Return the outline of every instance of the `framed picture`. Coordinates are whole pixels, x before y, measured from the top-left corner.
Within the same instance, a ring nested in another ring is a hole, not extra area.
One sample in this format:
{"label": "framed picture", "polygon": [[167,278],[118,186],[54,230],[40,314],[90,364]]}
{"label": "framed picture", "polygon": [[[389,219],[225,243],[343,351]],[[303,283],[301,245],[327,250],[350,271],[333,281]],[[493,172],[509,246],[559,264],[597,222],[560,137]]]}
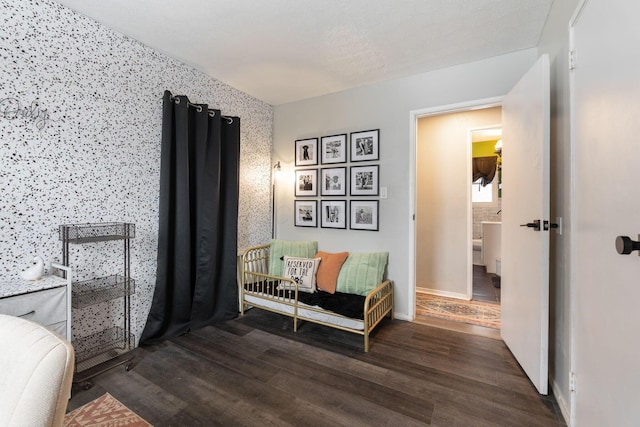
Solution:
{"label": "framed picture", "polygon": [[295,220],[294,225],[298,227],[317,227],[317,201],[313,200],[294,200],[294,210],[295,208],[294,216]]}
{"label": "framed picture", "polygon": [[295,143],[295,166],[303,166],[318,165],[318,138],[310,138],[312,139],[296,140]]}
{"label": "framed picture", "polygon": [[378,129],[374,130],[350,133],[351,149],[351,161],[353,162],[377,160],[379,159],[379,130]]}
{"label": "framed picture", "polygon": [[323,200],[321,203],[321,228],[329,228],[346,229],[346,200]]}
{"label": "framed picture", "polygon": [[378,200],[350,200],[350,228],[354,230],[363,230],[378,231]]}
{"label": "framed picture", "polygon": [[321,138],[321,164],[345,163],[347,160],[347,134],[341,134],[339,135],[327,136]]}
{"label": "framed picture", "polygon": [[325,168],[321,169],[321,179],[320,177],[321,193],[322,196],[346,196],[346,167],[339,167],[337,168]]}
{"label": "framed picture", "polygon": [[378,195],[379,185],[379,165],[371,165],[369,166],[353,166],[350,168],[351,172],[350,183],[350,194],[358,196],[373,196]]}
{"label": "framed picture", "polygon": [[313,197],[317,196],[317,169],[309,169],[305,170],[295,170],[295,197]]}

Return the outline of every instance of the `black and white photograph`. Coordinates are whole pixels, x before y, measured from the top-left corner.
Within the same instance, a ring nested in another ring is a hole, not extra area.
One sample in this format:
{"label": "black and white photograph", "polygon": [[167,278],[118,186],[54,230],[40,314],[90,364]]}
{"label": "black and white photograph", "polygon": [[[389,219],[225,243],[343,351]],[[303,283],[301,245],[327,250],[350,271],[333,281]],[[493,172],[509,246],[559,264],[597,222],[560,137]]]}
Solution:
{"label": "black and white photograph", "polygon": [[296,200],[294,203],[295,226],[300,227],[317,227],[317,201]]}
{"label": "black and white photograph", "polygon": [[372,165],[370,166],[354,166],[350,168],[351,173],[350,180],[350,195],[361,196],[373,196],[378,195],[379,185],[379,165]]}
{"label": "black and white photograph", "polygon": [[295,166],[309,166],[318,164],[318,138],[309,138],[311,139],[297,140],[295,142]]}
{"label": "black and white photograph", "polygon": [[340,167],[338,168],[325,168],[321,169],[321,176],[320,180],[321,184],[321,196],[346,196],[346,167]]}
{"label": "black and white photograph", "polygon": [[347,134],[341,134],[339,135],[327,136],[321,138],[321,164],[345,163],[347,160]]}
{"label": "black and white photograph", "polygon": [[354,200],[350,200],[350,228],[353,230],[361,230],[378,231],[378,201]]}
{"label": "black and white photograph", "polygon": [[317,188],[317,169],[309,169],[305,170],[295,170],[295,197],[314,197],[318,195]]}
{"label": "black and white photograph", "polygon": [[351,161],[354,162],[364,161],[379,160],[379,130],[378,129],[374,130],[350,133],[351,149]]}
{"label": "black and white photograph", "polygon": [[346,200],[323,200],[321,203],[321,209],[320,213],[321,217],[321,228],[329,228],[346,229]]}

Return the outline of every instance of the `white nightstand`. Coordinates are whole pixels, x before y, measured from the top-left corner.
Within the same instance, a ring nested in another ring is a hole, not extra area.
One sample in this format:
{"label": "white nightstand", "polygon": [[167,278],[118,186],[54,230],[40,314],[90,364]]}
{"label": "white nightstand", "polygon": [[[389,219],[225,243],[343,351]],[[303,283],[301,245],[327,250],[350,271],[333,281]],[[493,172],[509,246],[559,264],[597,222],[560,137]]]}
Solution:
{"label": "white nightstand", "polygon": [[67,279],[54,275],[47,275],[36,281],[26,281],[22,279],[0,279],[0,313],[19,317],[36,322],[61,335],[69,341],[71,340],[71,268],[53,262],[51,267],[66,271]]}

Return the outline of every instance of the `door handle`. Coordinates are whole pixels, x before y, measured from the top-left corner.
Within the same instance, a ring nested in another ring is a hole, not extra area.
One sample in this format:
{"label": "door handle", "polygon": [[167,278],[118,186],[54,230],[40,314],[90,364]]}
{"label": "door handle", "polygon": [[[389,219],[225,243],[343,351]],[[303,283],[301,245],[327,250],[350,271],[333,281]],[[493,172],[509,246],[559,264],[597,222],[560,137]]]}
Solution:
{"label": "door handle", "polygon": [[35,310],[30,310],[32,311],[19,315],[15,316],[17,317],[24,317],[29,316],[35,314]]}
{"label": "door handle", "polygon": [[[622,255],[627,255],[631,253],[636,250],[640,250],[640,241],[633,241],[630,237],[626,236],[617,236],[616,239],[615,244],[617,252]],[[639,237],[640,240],[640,234]]]}
{"label": "door handle", "polygon": [[522,227],[524,227],[532,228],[536,231],[540,231],[540,220],[532,220],[534,221],[524,224],[519,225]]}

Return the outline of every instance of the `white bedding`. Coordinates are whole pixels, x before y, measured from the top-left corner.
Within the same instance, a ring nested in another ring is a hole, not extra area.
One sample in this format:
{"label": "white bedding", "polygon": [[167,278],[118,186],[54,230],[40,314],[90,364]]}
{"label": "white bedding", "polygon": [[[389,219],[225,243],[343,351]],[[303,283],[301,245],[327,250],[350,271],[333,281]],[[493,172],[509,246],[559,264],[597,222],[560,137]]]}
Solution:
{"label": "white bedding", "polygon": [[[328,323],[350,329],[357,330],[364,330],[364,321],[359,319],[353,319],[337,315],[327,311],[319,312],[312,310],[305,309],[304,307],[313,307],[298,301],[298,317],[302,319],[311,319]],[[294,311],[294,307],[290,305],[253,296],[249,294],[244,294],[245,300],[254,305],[268,308],[293,315]],[[320,309],[320,307],[314,306],[314,308]]]}

